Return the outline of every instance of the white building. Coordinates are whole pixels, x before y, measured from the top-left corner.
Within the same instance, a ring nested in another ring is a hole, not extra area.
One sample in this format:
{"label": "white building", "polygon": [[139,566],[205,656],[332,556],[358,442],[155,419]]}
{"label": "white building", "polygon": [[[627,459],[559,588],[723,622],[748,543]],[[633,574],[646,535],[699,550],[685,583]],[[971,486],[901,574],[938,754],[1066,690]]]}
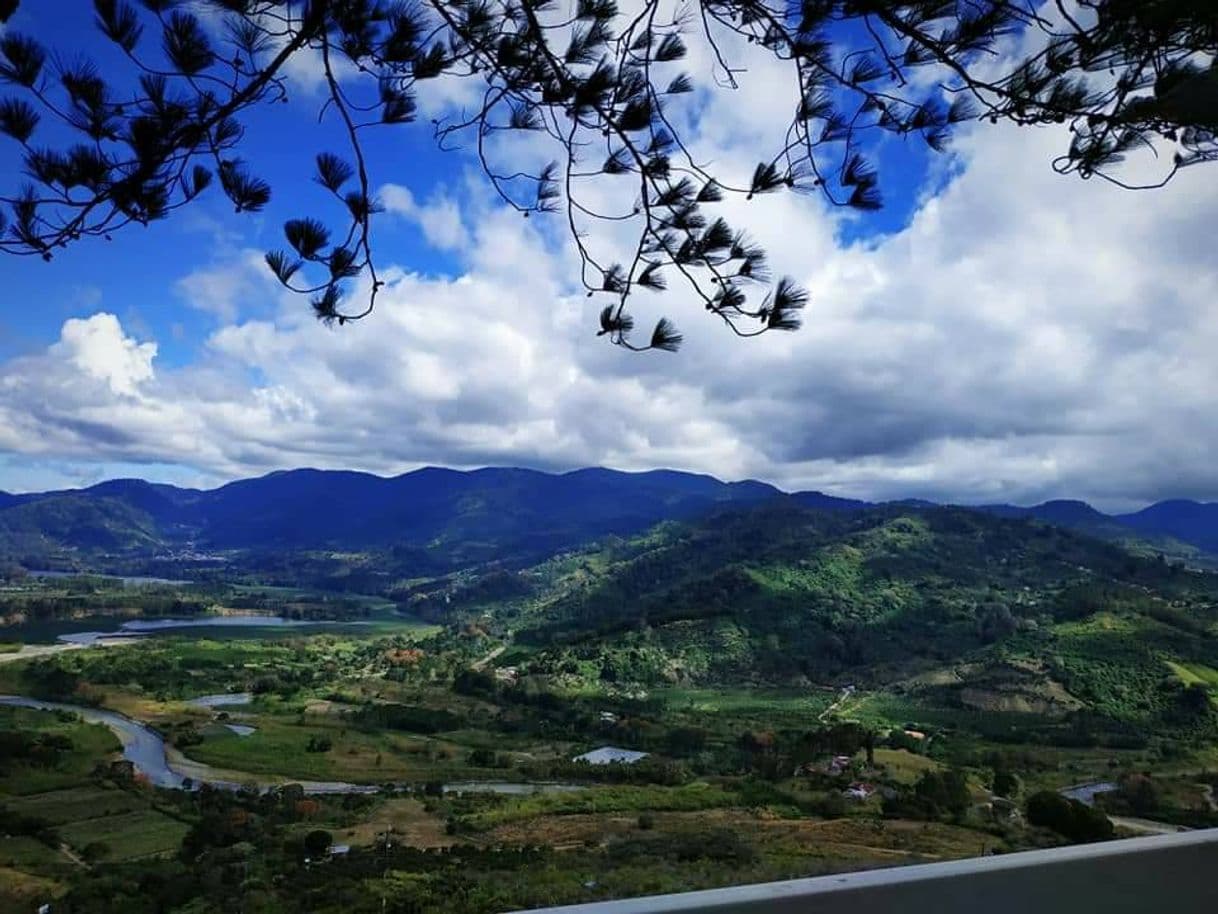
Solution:
{"label": "white building", "polygon": [[633,764],[646,757],[648,753],[635,751],[609,746],[604,746],[574,758],[573,762],[586,762],[593,765],[622,764]]}

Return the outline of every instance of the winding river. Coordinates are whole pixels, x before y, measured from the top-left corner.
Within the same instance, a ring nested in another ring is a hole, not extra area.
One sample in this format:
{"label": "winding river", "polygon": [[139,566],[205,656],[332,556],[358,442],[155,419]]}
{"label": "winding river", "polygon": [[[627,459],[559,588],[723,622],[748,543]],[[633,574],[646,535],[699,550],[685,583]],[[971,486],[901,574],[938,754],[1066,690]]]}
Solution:
{"label": "winding river", "polygon": [[[234,790],[247,787],[263,790],[291,783],[300,784],[306,794],[370,794],[380,792],[382,785],[359,784],[337,781],[317,781],[259,777],[255,775],[241,776],[240,780],[233,780],[234,772],[220,772],[208,765],[187,759],[174,749],[166,747],[164,740],[154,729],[145,724],[113,711],[13,695],[0,695],[0,705],[47,711],[66,711],[78,714],[85,722],[104,725],[117,735],[123,747],[123,756],[155,786],[172,789],[181,788],[193,789],[203,784],[222,789]],[[581,786],[570,784],[487,781],[463,781],[443,785],[444,791],[454,793],[494,793],[512,795],[580,790]],[[204,696],[212,700],[204,705],[212,707],[236,702],[215,700],[221,698],[248,698],[242,693],[232,696]],[[411,785],[393,784],[391,789],[406,790]]]}

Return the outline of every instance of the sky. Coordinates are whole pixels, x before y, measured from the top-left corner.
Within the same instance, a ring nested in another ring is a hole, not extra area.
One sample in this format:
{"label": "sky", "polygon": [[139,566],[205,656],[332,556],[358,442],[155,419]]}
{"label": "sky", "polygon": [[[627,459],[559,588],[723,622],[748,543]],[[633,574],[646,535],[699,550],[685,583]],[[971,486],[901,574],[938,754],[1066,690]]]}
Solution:
{"label": "sky", "polygon": [[[321,98],[316,68],[306,59],[293,68],[289,101],[247,117],[243,154],[274,186],[273,202],[262,215],[238,214],[214,191],[165,222],[79,243],[51,262],[0,255],[0,490],[25,491],[81,486],[124,475],[199,487],[296,466],[355,469],[390,475],[423,466],[526,466],[556,471],[597,464],[629,470],[669,467],[871,499],[914,497],[970,504],[1080,498],[1112,511],[1171,497],[1218,500],[1218,429],[1213,404],[1218,381],[1218,261],[1213,243],[1218,184],[1204,166],[1185,170],[1162,191],[1134,192],[1054,174],[1049,162],[1069,144],[1064,130],[982,124],[963,129],[946,155],[930,154],[916,137],[880,149],[881,181],[888,204],[878,215],[845,213],[814,197],[782,194],[718,206],[768,248],[775,275],[791,274],[812,294],[801,331],[745,340],[728,335],[677,283],[638,307],[640,326],[665,313],[686,336],[682,352],[631,354],[596,338],[598,301],[577,289],[577,262],[559,216],[524,220],[498,206],[471,153],[438,151],[428,121],[468,100],[468,86],[443,84],[422,97],[420,123],[376,133],[367,150],[385,213],[374,223],[378,264],[389,280],[372,318],[329,329],[313,320],[306,301],[279,290],[262,261],[263,251],[282,246],[281,222],[325,207],[309,180],[316,151],[341,148],[333,120],[316,123]],[[737,91],[697,92],[683,116],[700,157],[741,182],[779,143],[794,102],[795,86],[785,65],[753,55]],[[74,53],[107,54],[81,0],[27,1],[6,29],[34,34]],[[0,173],[7,184],[20,166],[15,148],[0,141]],[[686,69],[707,84],[711,60],[694,43]]]}

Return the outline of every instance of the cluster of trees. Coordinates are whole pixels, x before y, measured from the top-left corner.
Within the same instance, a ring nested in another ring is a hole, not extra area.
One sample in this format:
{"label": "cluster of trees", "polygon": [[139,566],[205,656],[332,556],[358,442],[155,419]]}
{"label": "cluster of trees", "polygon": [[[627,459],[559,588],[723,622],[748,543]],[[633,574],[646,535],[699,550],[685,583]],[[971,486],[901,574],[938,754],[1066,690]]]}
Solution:
{"label": "cluster of trees", "polygon": [[1029,796],[1026,806],[1027,821],[1033,825],[1048,828],[1073,842],[1088,842],[1110,839],[1114,834],[1114,826],[1102,811],[1075,800],[1066,798],[1053,791],[1039,791]]}
{"label": "cluster of trees", "polygon": [[188,617],[204,613],[211,603],[203,598],[171,592],[158,592],[151,588],[135,588],[123,590],[120,584],[117,589],[94,593],[90,590],[71,594],[56,595],[33,592],[29,593],[6,594],[0,606],[0,615],[24,618],[29,621],[39,621],[74,618],[83,613],[104,614],[135,609],[145,616]]}
{"label": "cluster of trees", "polygon": [[22,764],[43,768],[52,768],[57,766],[65,753],[71,752],[74,748],[74,744],[70,737],[60,733],[17,730],[0,730],[0,772],[5,772],[15,764]]}
{"label": "cluster of trees", "polygon": [[0,805],[0,834],[13,837],[20,836],[30,837],[52,848],[58,848],[60,841],[59,836],[50,822],[38,816],[29,814]]}
{"label": "cluster of trees", "polygon": [[947,816],[958,819],[967,813],[973,802],[966,775],[961,769],[950,768],[942,771],[928,770],[921,775],[911,791],[898,791],[884,798],[883,808],[886,816],[914,818],[932,820]]}
{"label": "cluster of trees", "polygon": [[452,711],[415,705],[386,702],[365,704],[353,716],[352,721],[362,728],[373,730],[389,729],[424,734],[428,734],[459,729],[465,724],[463,718]]}

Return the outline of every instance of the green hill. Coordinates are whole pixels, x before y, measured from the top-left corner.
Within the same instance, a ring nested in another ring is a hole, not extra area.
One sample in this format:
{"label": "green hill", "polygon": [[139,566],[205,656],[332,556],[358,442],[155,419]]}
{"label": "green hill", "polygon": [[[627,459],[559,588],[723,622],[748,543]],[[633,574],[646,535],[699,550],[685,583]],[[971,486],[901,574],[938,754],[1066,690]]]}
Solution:
{"label": "green hill", "polygon": [[957,509],[875,509],[851,514],[815,512],[779,502],[690,524],[666,524],[640,536],[549,563],[533,573],[547,584],[535,598],[490,608],[490,617],[513,630],[523,674],[545,676],[570,689],[687,684],[853,685],[874,695],[875,711],[890,719],[905,702],[912,709],[937,709],[938,720],[979,717],[1000,728],[1023,716],[1057,728],[1079,725],[1080,715],[1092,714],[1109,733],[1191,727],[1188,685],[1209,680],[1179,671],[1218,668],[1218,576],[1183,569],[1056,527]]}

